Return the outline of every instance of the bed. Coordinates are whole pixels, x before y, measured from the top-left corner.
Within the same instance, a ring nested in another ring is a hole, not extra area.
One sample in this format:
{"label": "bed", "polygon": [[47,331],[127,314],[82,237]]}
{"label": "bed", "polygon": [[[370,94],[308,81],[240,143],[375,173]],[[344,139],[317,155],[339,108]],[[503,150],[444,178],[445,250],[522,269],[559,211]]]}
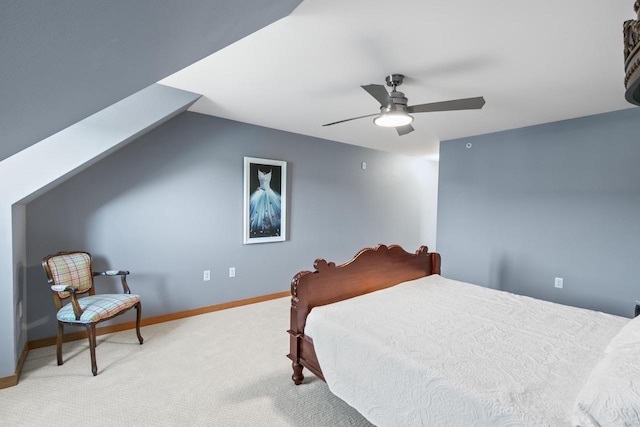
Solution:
{"label": "bed", "polygon": [[322,259],[315,260],[314,271],[303,271],[295,275],[291,284],[290,350],[288,356],[292,363],[294,384],[303,383],[305,368],[328,384],[330,390],[377,426],[451,425],[514,426],[525,425],[640,426],[640,321],[535,299],[449,279],[440,275],[441,256],[422,246],[412,255],[396,245],[379,245],[359,252],[350,262],[337,266]]}

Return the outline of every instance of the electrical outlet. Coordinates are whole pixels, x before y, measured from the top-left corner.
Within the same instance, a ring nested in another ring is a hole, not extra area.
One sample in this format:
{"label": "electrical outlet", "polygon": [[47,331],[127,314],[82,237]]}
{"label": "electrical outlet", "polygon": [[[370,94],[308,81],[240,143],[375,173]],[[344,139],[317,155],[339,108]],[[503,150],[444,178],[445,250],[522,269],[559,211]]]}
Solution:
{"label": "electrical outlet", "polygon": [[364,170],[366,170],[367,166],[366,162],[362,162],[361,164],[361,168]]}
{"label": "electrical outlet", "polygon": [[211,277],[211,271],[209,270],[204,270],[203,275],[203,281],[210,281]]}
{"label": "electrical outlet", "polygon": [[231,267],[230,269],[229,267],[229,277],[233,278],[233,276],[234,278],[236,274],[236,270],[235,267]]}
{"label": "electrical outlet", "polygon": [[563,278],[556,277],[555,280],[554,284],[555,288],[563,288]]}

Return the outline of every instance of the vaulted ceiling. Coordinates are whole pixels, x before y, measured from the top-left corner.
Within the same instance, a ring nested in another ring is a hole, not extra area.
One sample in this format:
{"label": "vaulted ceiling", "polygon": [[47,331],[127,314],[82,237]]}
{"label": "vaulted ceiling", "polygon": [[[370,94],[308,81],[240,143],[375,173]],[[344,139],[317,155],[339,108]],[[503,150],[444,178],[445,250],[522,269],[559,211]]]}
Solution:
{"label": "vaulted ceiling", "polygon": [[[437,156],[440,141],[633,107],[624,101],[622,45],[622,21],[633,18],[633,1],[569,0],[564,1],[444,0],[349,1],[333,0],[245,0],[234,2],[219,0],[157,0],[90,2],[62,0],[51,2],[4,2],[0,19],[0,160],[110,105],[156,81],[205,95],[190,110],[235,120],[341,142],[412,155]],[[413,133],[400,137],[391,129],[377,128],[370,117],[324,128],[321,124],[378,112],[378,103],[359,86],[384,83],[385,75],[398,72],[408,76],[400,88],[413,104],[484,95],[487,102],[482,110],[416,114]]]}
{"label": "vaulted ceiling", "polygon": [[[571,0],[560,1],[448,0],[369,0],[363,1],[323,0],[305,0],[289,16],[242,39],[160,82],[205,95],[190,110],[230,119],[352,144],[413,155],[436,156],[440,141],[623,109],[633,107],[624,100],[622,24],[624,20],[634,18],[633,1]],[[379,104],[359,86],[373,83],[384,84],[385,75],[402,72],[408,78],[400,88],[413,104],[479,96],[485,96],[486,104],[482,110],[416,114],[413,125],[415,132],[399,137],[394,130],[377,127],[367,118],[327,127],[321,124],[377,112]]]}

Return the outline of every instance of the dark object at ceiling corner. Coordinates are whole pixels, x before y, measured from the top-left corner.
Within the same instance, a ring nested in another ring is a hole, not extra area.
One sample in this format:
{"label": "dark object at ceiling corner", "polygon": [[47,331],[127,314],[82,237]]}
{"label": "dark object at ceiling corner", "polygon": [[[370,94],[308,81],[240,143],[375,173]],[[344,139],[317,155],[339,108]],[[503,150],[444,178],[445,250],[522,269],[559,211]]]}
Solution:
{"label": "dark object at ceiling corner", "polygon": [[625,75],[624,82],[626,90],[625,95],[626,100],[631,103],[640,106],[640,1],[636,0],[634,4],[634,10],[637,15],[637,19],[625,21],[623,25],[624,50],[625,70]]}

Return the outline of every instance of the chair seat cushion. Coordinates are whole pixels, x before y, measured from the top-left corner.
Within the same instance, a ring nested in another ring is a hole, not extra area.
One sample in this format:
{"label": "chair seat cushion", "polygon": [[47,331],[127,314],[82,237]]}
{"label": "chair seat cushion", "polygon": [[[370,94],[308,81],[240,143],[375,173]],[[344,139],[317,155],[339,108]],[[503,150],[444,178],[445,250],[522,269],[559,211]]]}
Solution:
{"label": "chair seat cushion", "polygon": [[101,294],[99,295],[89,296],[78,299],[80,306],[84,311],[79,320],[76,320],[72,304],[68,303],[59,310],[57,314],[58,321],[86,324],[89,323],[95,323],[113,316],[121,312],[130,308],[141,300],[139,295],[129,294]]}

